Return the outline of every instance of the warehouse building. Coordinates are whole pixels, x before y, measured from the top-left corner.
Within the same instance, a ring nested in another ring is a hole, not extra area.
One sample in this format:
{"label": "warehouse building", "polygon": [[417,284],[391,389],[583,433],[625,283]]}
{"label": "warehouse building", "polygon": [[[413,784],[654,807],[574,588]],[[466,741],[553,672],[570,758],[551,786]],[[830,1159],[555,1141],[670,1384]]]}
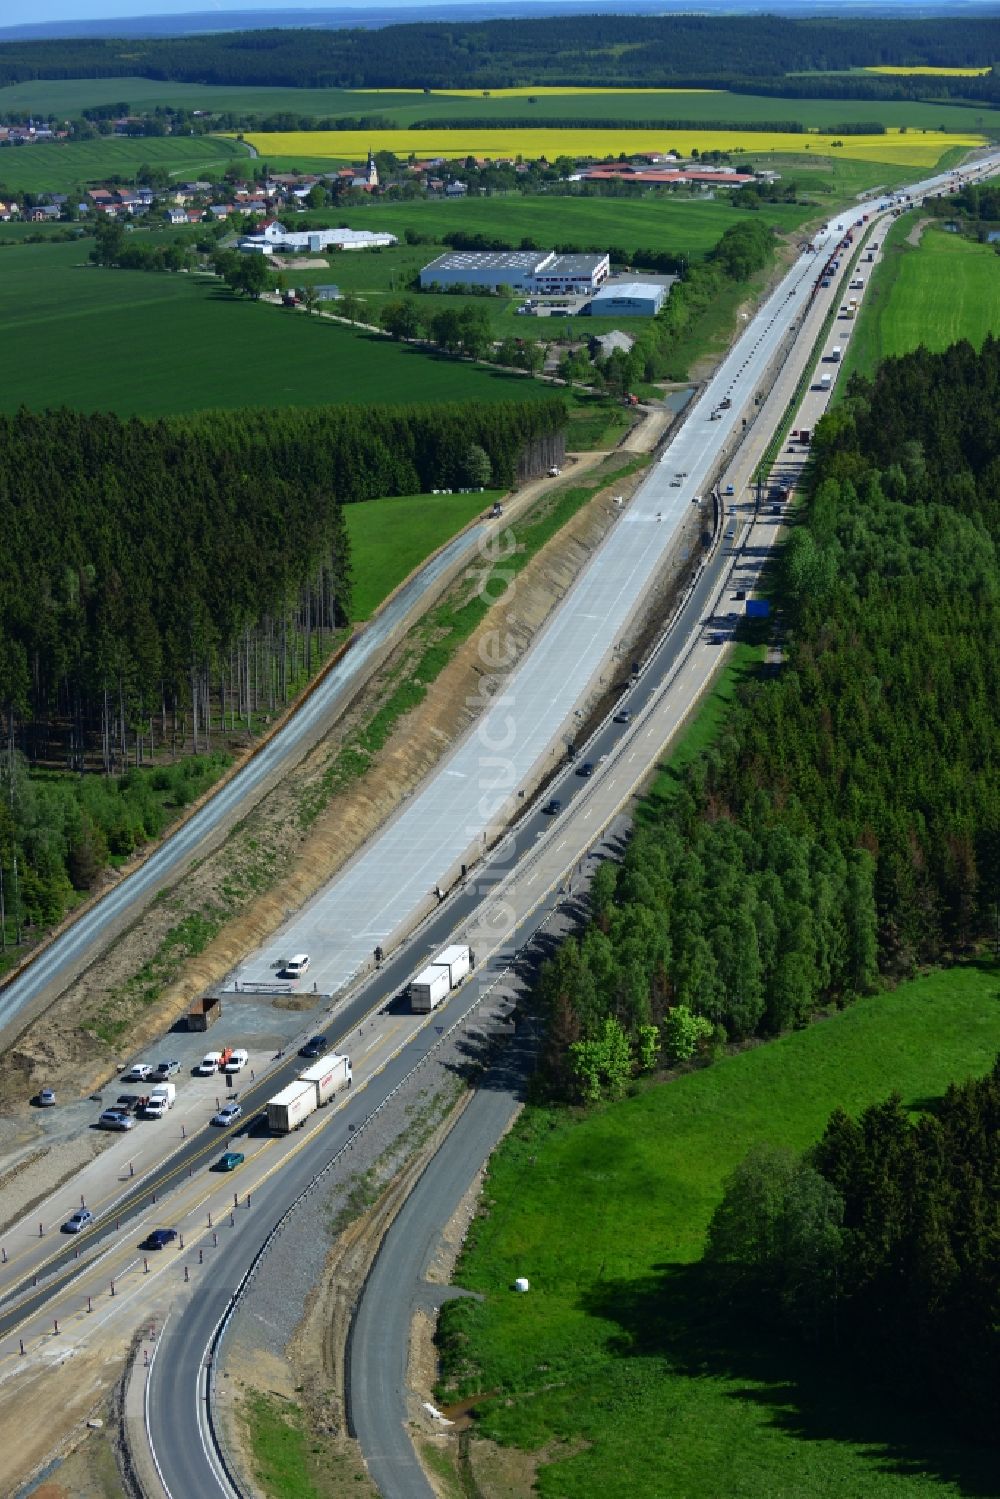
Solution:
{"label": "warehouse building", "polygon": [[250,253],[321,253],[328,250],[359,250],[392,246],[399,242],[392,233],[342,228],[289,231],[279,221],[271,220],[259,227],[257,231],[240,239],[239,250]]}
{"label": "warehouse building", "polygon": [[452,251],[442,254],[420,271],[421,288],[469,285],[484,287],[494,291],[505,288],[536,295],[590,295],[602,285],[610,271],[608,254],[559,255],[551,251]]}
{"label": "warehouse building", "polygon": [[653,316],[659,311],[667,297],[673,278],[665,278],[659,282],[617,282],[603,288],[592,298],[586,311],[593,316],[625,317],[630,316]]}

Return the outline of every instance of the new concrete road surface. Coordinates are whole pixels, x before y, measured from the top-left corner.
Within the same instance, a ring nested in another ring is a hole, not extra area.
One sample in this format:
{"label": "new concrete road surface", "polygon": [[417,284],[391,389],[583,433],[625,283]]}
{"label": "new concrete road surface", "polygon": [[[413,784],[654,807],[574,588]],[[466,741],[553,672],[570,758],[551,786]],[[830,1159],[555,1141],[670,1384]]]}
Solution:
{"label": "new concrete road surface", "polygon": [[[535,815],[518,825],[516,841],[530,848],[502,889],[512,908],[504,946],[521,950],[560,902],[558,876],[592,845],[668,734],[711,673],[718,612],[727,586],[751,587],[770,536],[751,555],[739,556],[732,547],[720,547],[694,588],[676,632],[655,656],[626,701],[635,718],[634,729],[611,722],[604,724],[585,752],[608,761],[607,772],[592,779],[566,774],[567,809],[558,819]],[[256,1227],[232,1242],[229,1264],[220,1256],[206,1267],[200,1285],[207,1300],[179,1307],[171,1334],[159,1351],[152,1379],[153,1443],[170,1493],[212,1494],[233,1491],[207,1450],[212,1441],[201,1414],[196,1417],[206,1448],[192,1442],[180,1453],[174,1437],[202,1406],[205,1361],[215,1344],[214,1311],[222,1304],[215,1291],[237,1285],[266,1235]],[[382,1101],[436,1043],[433,1026],[413,1036],[378,1076],[378,1087],[369,1086],[369,1097],[350,1097],[332,1118],[319,1155],[309,1141],[255,1196],[254,1224],[273,1220],[275,1203],[288,1204],[345,1138]],[[366,1407],[381,1410],[379,1433],[366,1441],[369,1458],[384,1459],[383,1491],[394,1496],[408,1459],[398,1446],[398,1405],[391,1396],[399,1389],[399,1350],[355,1333],[351,1366],[364,1383]],[[398,974],[419,967],[421,947],[426,956],[473,917],[483,880],[464,883],[392,964]],[[506,955],[496,952],[471,981],[453,996],[440,1016],[448,1025],[459,1024],[503,971]],[[436,1222],[444,1222],[455,1180],[437,1197]],[[318,964],[337,929],[327,928],[315,950]],[[660,688],[665,684],[682,683],[679,708]],[[782,520],[757,517],[756,526],[774,533]],[[400,874],[399,866],[385,872],[390,889]],[[382,973],[365,987],[369,994],[389,976]],[[431,1169],[424,1175],[430,1192],[437,1174]],[[484,1134],[498,1127],[482,1116]],[[739,519],[736,543],[740,542],[746,521]],[[336,1044],[350,1050],[349,1037]]]}
{"label": "new concrete road surface", "polygon": [[93,960],[110,939],[136,919],[138,913],[167,882],[174,880],[196,853],[201,858],[323,734],[396,633],[419,610],[428,591],[457,564],[476,555],[489,536],[497,531],[496,523],[481,522],[460,533],[409,580],[353,642],[344,657],[327,674],[286,725],[133,873],[84,913],[34,959],[24,971],[0,988],[0,1034],[24,1024],[27,1017],[55,996]]}
{"label": "new concrete road surface", "polygon": [[[240,968],[236,976],[241,985],[272,982],[292,953],[310,953],[313,976],[323,991],[338,994],[371,963],[374,947],[389,947],[433,901],[436,888],[449,888],[465,865],[472,865],[516,809],[518,795],[558,762],[561,749],[574,738],[575,713],[605,665],[663,563],[693,502],[702,499],[769,389],[807,312],[829,308],[841,294],[843,274],[817,294],[816,277],[856,216],[845,211],[812,241],[817,249],[803,253],[739,338],[651,472],[533,645],[468,735],[385,827],[328,886]],[[500,606],[510,618],[517,612],[516,588]],[[944,176],[913,191],[925,192]],[[502,636],[495,651],[503,661]]]}

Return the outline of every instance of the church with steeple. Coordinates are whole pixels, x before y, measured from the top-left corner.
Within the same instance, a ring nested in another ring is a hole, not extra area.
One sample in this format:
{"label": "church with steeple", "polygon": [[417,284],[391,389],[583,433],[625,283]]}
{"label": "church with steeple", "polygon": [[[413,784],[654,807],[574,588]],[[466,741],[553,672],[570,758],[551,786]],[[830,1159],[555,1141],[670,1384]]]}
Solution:
{"label": "church with steeple", "polygon": [[354,188],[358,188],[371,192],[376,190],[379,185],[379,175],[373,150],[369,150],[366,165],[363,173],[355,173],[351,178],[350,185]]}

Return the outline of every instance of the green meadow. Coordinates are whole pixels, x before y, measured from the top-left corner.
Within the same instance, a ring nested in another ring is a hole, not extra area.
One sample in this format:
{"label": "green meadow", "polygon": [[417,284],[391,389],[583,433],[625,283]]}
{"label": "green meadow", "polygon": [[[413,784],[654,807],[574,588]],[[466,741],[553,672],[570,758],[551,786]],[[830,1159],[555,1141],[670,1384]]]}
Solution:
{"label": "green meadow", "polygon": [[[862,1387],[829,1347],[809,1355],[730,1322],[697,1263],[725,1177],[757,1141],[773,1141],[801,1152],[817,1138],[837,1105],[854,1114],[897,1089],[909,1109],[923,1109],[953,1081],[987,1071],[1000,1047],[1000,971],[984,963],[941,971],[865,1000],[792,1034],[664,1082],[641,1085],[627,1100],[586,1113],[530,1106],[494,1156],[455,1281],[485,1298],[453,1304],[445,1313],[445,1398],[476,1395],[477,1432],[540,1456],[537,1491],[546,1499],[757,1499],[922,1498],[997,1493],[992,1455],[942,1439],[921,1417]],[[529,1278],[530,1294],[512,1292],[516,1276]]]}
{"label": "green meadow", "polygon": [[536,119],[541,123],[573,119],[593,121],[795,121],[819,129],[852,122],[878,122],[890,127],[962,130],[996,128],[1000,123],[1000,112],[976,106],[918,101],[888,102],[860,100],[786,99],[716,91],[644,90],[617,93],[523,94],[512,97],[478,92],[466,95],[424,94],[418,90],[397,92],[221,86],[177,83],[142,78],[34,80],[0,88],[0,111],[30,111],[72,117],[91,105],[126,103],[133,109],[151,109],[159,105],[263,114],[288,110],[305,119],[379,114],[402,126],[425,120],[438,122],[475,116],[501,124],[509,119]]}
{"label": "green meadow", "polygon": [[0,192],[67,192],[113,178],[132,184],[142,164],[163,168],[177,181],[219,178],[234,161],[250,161],[247,149],[236,140],[219,136],[127,138],[109,136],[89,141],[45,143],[0,151]]}
{"label": "green meadow", "polygon": [[357,622],[367,620],[378,606],[425,559],[477,517],[485,513],[499,495],[492,491],[483,494],[421,495],[395,496],[354,503],[343,508],[350,542],[353,581],[352,590],[352,616]]}
{"label": "green meadow", "polygon": [[979,347],[988,333],[1000,333],[1000,263],[993,245],[976,243],[932,225],[924,230],[917,247],[906,240],[916,220],[909,214],[891,229],[846,357],[846,372],[870,374],[883,358],[905,354],[922,345],[935,353],[964,338]]}
{"label": "green meadow", "polygon": [[0,249],[0,320],[4,328],[5,379],[0,409],[67,405],[85,410],[110,409],[121,415],[159,415],[213,408],[341,403],[396,404],[448,400],[538,399],[551,394],[548,385],[395,344],[378,336],[353,331],[328,320],[236,298],[211,277],[95,269],[87,264],[87,243],[12,246]]}

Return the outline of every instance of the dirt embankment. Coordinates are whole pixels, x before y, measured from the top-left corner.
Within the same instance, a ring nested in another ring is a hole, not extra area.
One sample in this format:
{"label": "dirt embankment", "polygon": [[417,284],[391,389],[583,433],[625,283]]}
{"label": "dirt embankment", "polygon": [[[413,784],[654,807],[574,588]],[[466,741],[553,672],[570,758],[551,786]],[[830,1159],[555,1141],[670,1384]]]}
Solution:
{"label": "dirt embankment", "polygon": [[[400,721],[366,774],[332,797],[307,829],[300,821],[301,807],[318,794],[349,735],[369,721],[417,659],[420,649],[412,635],[376,675],[336,726],[288,777],[261,802],[221,848],[187,873],[177,887],[154,903],[137,926],[118,940],[0,1060],[0,1107],[21,1106],[43,1081],[70,1093],[91,1093],[110,1076],[115,1059],[158,1038],[187,1009],[192,998],[220,981],[245,952],[262,943],[287,917],[329,879],[376,830],[466,730],[479,708],[485,667],[478,651],[484,634],[495,627],[489,614],[481,627],[460,648],[417,707]],[[615,520],[610,496],[631,493],[643,474],[610,478],[518,576],[516,618],[504,627],[512,636],[511,667],[519,660]],[[129,981],[156,957],[182,922],[213,910],[223,901],[236,913],[200,954],[189,959],[162,994]],[[110,1020],[127,1022],[126,1041],[112,1049],[94,1033],[94,1027]],[[453,585],[452,596],[459,599],[475,580],[467,576]]]}

